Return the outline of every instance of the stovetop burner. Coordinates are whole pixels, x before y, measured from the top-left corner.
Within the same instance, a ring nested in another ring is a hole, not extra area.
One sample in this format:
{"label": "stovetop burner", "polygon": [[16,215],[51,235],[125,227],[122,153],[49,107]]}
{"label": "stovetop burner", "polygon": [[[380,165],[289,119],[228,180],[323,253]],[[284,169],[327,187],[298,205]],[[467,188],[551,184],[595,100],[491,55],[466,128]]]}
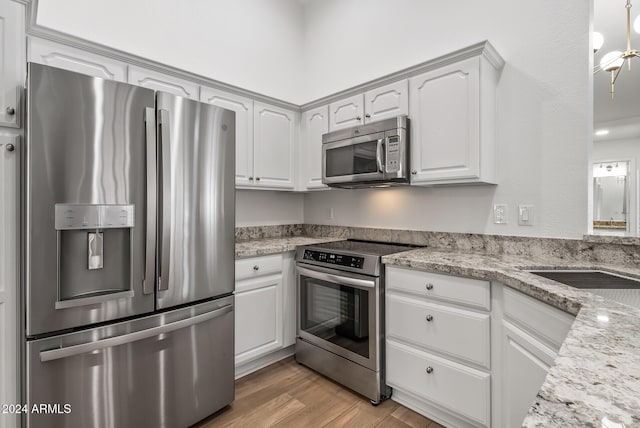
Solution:
{"label": "stovetop burner", "polygon": [[337,241],[315,244],[308,245],[307,248],[315,248],[327,250],[339,250],[344,252],[348,252],[356,254],[367,254],[381,256],[409,250],[418,247],[413,245],[403,244],[394,244],[382,242],[358,240],[346,240],[342,241]]}
{"label": "stovetop burner", "polygon": [[418,246],[403,244],[395,244],[379,242],[356,240],[345,240],[314,244],[298,247],[296,254],[296,262],[303,263],[338,270],[359,273],[374,276],[380,276],[382,272],[381,257],[387,255],[410,250]]}

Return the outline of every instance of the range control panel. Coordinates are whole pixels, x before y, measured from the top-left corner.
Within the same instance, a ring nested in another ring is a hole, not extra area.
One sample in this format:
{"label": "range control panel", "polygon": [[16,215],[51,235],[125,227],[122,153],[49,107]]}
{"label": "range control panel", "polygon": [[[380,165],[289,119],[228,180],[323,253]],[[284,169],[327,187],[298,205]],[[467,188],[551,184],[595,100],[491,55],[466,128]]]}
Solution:
{"label": "range control panel", "polygon": [[364,257],[352,256],[305,249],[303,259],[343,266],[359,269],[363,269]]}

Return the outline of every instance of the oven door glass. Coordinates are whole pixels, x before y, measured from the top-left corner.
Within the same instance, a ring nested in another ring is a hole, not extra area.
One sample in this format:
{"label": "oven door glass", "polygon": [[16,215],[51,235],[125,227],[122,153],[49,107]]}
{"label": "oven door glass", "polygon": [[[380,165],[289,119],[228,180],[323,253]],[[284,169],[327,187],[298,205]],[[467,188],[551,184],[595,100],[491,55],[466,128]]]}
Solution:
{"label": "oven door glass", "polygon": [[322,273],[304,269],[298,269],[307,273],[299,273],[299,336],[317,345],[360,364],[373,368],[377,365],[377,345],[378,332],[377,289],[375,280],[361,280],[371,283],[372,287],[362,287],[344,283],[335,275],[330,275],[331,279],[318,278]]}

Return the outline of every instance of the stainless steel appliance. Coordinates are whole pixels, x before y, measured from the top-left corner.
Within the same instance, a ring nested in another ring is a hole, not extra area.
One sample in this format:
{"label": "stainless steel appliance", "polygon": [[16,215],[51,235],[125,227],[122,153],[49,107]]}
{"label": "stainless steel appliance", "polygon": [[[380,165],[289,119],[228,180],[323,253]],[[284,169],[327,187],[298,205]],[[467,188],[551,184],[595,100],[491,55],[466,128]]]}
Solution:
{"label": "stainless steel appliance", "polygon": [[233,335],[234,283],[234,182],[235,112],[165,93],[36,64],[28,64],[27,140],[25,173],[24,278],[24,338],[23,403],[68,406],[69,412],[27,412],[22,423],[29,427],[187,427],[233,401],[234,391]]}
{"label": "stainless steel appliance", "polygon": [[322,135],[322,182],[328,186],[346,188],[385,187],[409,184],[409,120],[405,115],[394,118],[336,131]]}
{"label": "stainless steel appliance", "polygon": [[296,264],[298,299],[296,354],[297,361],[325,375],[367,397],[376,405],[391,395],[391,389],[385,384],[384,363],[384,266],[381,262],[381,256],[412,249],[411,246],[351,240],[300,246],[296,251]]}

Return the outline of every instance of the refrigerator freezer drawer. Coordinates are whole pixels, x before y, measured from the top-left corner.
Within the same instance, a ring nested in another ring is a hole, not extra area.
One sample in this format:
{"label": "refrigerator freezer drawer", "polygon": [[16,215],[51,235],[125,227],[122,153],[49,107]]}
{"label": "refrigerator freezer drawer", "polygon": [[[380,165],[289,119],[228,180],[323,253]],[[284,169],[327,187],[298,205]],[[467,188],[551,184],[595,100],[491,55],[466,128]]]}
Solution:
{"label": "refrigerator freezer drawer", "polygon": [[190,307],[87,331],[27,342],[27,403],[29,408],[45,404],[52,413],[27,413],[26,427],[56,427],[135,428],[144,426],[163,427],[188,427],[230,403],[234,396],[233,333],[234,329],[233,296]]}

